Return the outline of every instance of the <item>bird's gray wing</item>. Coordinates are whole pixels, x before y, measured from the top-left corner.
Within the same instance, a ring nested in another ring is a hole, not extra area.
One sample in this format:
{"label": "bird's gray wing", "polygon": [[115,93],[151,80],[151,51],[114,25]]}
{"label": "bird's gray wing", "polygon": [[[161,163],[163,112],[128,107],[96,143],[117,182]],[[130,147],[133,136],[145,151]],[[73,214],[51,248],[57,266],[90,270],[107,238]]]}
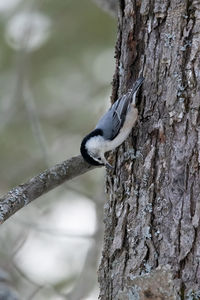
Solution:
{"label": "bird's gray wing", "polygon": [[96,128],[99,128],[103,130],[103,137],[110,140],[114,139],[122,127],[124,123],[128,108],[129,109],[130,104],[133,100],[133,95],[137,95],[136,94],[144,80],[144,78],[140,77],[134,84],[131,90],[117,100],[111,107],[108,111],[99,121],[96,126]]}
{"label": "bird's gray wing", "polygon": [[115,138],[118,133],[120,129],[123,125],[128,107],[129,104],[131,99],[131,94],[130,97],[127,97],[128,93],[117,100],[111,107],[106,114],[104,114],[95,127],[103,130],[103,136],[107,139],[111,140]]}

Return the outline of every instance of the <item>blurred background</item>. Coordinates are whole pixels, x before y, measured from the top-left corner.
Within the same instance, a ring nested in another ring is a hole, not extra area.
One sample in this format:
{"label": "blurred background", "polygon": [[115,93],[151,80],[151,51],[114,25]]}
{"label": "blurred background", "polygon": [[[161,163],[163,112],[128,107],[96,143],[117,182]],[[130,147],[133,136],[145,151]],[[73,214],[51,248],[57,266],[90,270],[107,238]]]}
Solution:
{"label": "blurred background", "polygon": [[[114,48],[116,37],[116,20],[97,6],[92,0],[34,0],[0,0],[0,36],[1,40],[0,53],[0,192],[1,196],[14,186],[23,182],[48,167],[78,154],[81,140],[88,132],[92,130],[101,114],[109,107],[111,91],[111,83],[114,72]],[[66,299],[84,299],[93,300],[98,299],[97,269],[101,254],[103,225],[103,207],[105,200],[103,185],[104,168],[87,173],[67,183],[38,199],[5,222],[0,229],[0,299],[22,299],[29,300],[51,299],[55,300]]]}

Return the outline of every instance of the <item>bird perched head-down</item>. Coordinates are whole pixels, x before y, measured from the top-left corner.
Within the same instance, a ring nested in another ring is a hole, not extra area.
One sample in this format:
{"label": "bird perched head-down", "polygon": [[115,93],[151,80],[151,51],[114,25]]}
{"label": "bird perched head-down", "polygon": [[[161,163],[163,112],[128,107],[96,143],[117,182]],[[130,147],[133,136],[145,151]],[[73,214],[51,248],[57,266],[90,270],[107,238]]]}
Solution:
{"label": "bird perched head-down", "polygon": [[110,108],[101,118],[98,122],[94,130],[86,136],[84,138],[82,141],[80,150],[84,160],[93,165],[105,165],[109,167],[112,167],[107,161],[104,155],[107,152],[114,149],[124,142],[128,136],[131,131],[137,120],[138,114],[138,110],[136,107],[136,96],[139,89],[145,78],[140,77],[134,84],[131,90],[127,93],[118,99]]}

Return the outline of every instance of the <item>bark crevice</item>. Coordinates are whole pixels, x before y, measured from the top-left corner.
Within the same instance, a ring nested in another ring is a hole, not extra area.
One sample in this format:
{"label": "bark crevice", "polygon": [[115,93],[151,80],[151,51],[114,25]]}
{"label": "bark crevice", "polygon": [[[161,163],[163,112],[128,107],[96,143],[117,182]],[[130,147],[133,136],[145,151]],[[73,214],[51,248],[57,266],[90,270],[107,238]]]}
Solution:
{"label": "bark crevice", "polygon": [[[199,37],[200,5],[199,1],[167,1],[157,0],[151,1],[143,0],[139,2],[127,0],[120,15],[119,23],[120,41],[120,53],[117,63],[119,95],[128,89],[133,81],[142,74],[146,79],[139,95],[139,121],[133,131],[133,135],[114,153],[116,160],[116,168],[114,173],[108,173],[115,178],[107,189],[113,201],[108,201],[105,216],[105,234],[104,255],[102,259],[99,274],[101,289],[101,299],[124,299],[129,294],[135,299],[146,299],[147,295],[153,294],[155,299],[156,295],[149,285],[142,291],[142,285],[138,284],[139,280],[145,285],[141,276],[154,277],[154,273],[167,266],[171,279],[166,299],[177,299],[178,295],[186,300],[192,292],[197,295],[200,284],[200,268],[199,264],[200,252],[200,232],[199,228],[200,210],[200,106],[199,97],[200,83],[199,64],[200,42]],[[112,293],[107,295],[101,275],[101,270],[106,270],[106,282],[112,282]],[[110,249],[117,249],[117,256],[112,256],[112,267],[106,263],[110,257]],[[108,227],[111,211],[115,212],[115,226]],[[136,284],[133,278],[138,278]]]}

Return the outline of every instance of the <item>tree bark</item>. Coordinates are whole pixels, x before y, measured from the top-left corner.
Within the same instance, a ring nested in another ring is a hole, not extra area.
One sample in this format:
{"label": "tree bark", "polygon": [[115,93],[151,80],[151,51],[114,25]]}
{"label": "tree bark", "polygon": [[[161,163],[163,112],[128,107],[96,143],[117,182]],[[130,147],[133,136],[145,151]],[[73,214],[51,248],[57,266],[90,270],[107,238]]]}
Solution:
{"label": "tree bark", "polygon": [[140,116],[137,125],[126,142],[110,155],[115,162],[116,168],[107,174],[106,187],[109,199],[105,207],[105,230],[103,254],[99,271],[100,293],[100,299],[200,299],[200,232],[199,228],[200,206],[200,73],[200,1],[178,0],[120,0],[118,27],[118,35],[116,47],[116,70],[113,82],[113,101],[130,87],[133,81],[142,75],[146,78],[139,96],[140,100],[139,111]]}

